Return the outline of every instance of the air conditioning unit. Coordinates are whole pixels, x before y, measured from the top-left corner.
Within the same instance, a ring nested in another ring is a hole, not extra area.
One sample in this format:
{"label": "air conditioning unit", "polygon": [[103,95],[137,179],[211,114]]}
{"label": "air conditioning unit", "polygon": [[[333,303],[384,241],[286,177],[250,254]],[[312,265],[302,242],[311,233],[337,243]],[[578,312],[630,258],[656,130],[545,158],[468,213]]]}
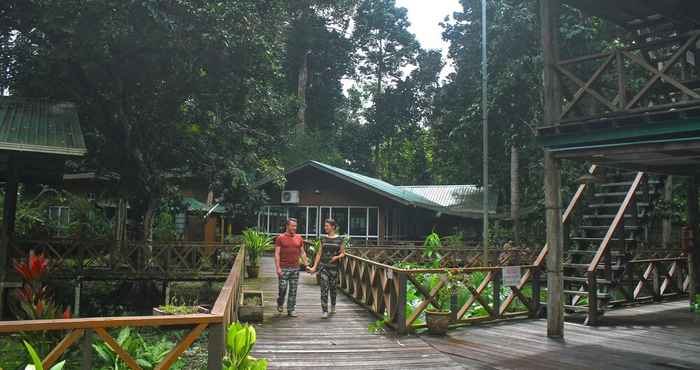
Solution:
{"label": "air conditioning unit", "polygon": [[299,191],[293,190],[288,190],[286,191],[282,191],[281,196],[281,203],[286,204],[298,204],[299,202]]}

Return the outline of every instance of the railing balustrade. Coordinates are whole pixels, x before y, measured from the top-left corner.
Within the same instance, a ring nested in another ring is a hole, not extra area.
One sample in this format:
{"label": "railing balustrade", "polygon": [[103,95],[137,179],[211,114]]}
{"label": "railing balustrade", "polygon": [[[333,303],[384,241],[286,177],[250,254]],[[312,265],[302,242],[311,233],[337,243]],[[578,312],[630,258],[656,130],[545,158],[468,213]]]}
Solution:
{"label": "railing balustrade", "polygon": [[107,330],[124,327],[156,327],[167,328],[187,326],[192,328],[154,369],[168,369],[204,332],[208,330],[208,370],[220,370],[225,352],[225,328],[231,323],[237,320],[239,299],[244,277],[245,259],[245,248],[240,248],[230,271],[210,314],[201,314],[154,316],[109,317],[42,320],[0,321],[0,333],[36,332],[43,331],[66,333],[64,337],[43,360],[44,368],[48,368],[60,360],[67,350],[81,340],[81,369],[93,369],[92,343],[94,335],[104,340],[125,363],[133,370],[141,370],[142,368],[131,355],[122,348]]}

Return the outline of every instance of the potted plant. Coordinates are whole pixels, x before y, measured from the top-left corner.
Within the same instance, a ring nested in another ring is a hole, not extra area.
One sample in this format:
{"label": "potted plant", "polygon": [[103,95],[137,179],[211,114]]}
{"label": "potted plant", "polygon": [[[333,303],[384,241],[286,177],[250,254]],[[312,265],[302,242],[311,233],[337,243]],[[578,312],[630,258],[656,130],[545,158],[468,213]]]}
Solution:
{"label": "potted plant", "polygon": [[238,316],[240,321],[247,322],[262,322],[264,318],[264,308],[263,291],[243,291],[240,298],[240,303]]}
{"label": "potted plant", "polygon": [[249,278],[258,278],[260,266],[259,262],[259,258],[264,252],[272,249],[274,245],[273,238],[261,232],[251,229],[247,229],[243,231],[243,240],[244,246],[248,255],[248,264],[246,267],[247,274]]}
{"label": "potted plant", "polygon": [[435,335],[444,335],[448,331],[451,319],[451,310],[450,310],[452,299],[457,287],[457,282],[461,279],[458,275],[453,273],[449,269],[445,269],[445,273],[447,276],[447,281],[444,287],[437,294],[431,308],[426,309],[425,313],[426,325],[430,334]]}

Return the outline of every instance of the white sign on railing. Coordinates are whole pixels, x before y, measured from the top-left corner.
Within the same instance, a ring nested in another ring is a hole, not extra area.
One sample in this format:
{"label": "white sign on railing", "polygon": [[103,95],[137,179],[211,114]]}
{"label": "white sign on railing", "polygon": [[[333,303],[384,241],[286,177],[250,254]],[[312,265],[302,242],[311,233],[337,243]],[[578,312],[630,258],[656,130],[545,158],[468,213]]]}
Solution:
{"label": "white sign on railing", "polygon": [[516,286],[519,284],[521,277],[521,270],[520,266],[505,266],[502,270],[503,286]]}

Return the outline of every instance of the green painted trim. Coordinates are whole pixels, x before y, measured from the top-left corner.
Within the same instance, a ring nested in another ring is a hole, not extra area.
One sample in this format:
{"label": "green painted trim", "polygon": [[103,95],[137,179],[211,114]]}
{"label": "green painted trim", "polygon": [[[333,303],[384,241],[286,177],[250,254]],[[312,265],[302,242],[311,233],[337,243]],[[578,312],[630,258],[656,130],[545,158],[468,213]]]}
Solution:
{"label": "green painted trim", "polygon": [[574,151],[582,150],[599,149],[621,147],[639,145],[674,143],[685,142],[700,141],[700,136],[696,137],[690,137],[674,139],[667,139],[653,140],[619,143],[605,144],[585,146],[575,147],[567,147],[563,148],[549,149],[549,151],[556,153]]}
{"label": "green painted trim", "polygon": [[545,148],[553,148],[568,147],[573,145],[580,146],[587,146],[587,144],[591,144],[626,139],[649,137],[672,134],[695,132],[700,132],[700,120],[683,120],[677,121],[660,122],[630,129],[611,129],[590,133],[580,133],[559,135],[541,136],[537,139]]}

